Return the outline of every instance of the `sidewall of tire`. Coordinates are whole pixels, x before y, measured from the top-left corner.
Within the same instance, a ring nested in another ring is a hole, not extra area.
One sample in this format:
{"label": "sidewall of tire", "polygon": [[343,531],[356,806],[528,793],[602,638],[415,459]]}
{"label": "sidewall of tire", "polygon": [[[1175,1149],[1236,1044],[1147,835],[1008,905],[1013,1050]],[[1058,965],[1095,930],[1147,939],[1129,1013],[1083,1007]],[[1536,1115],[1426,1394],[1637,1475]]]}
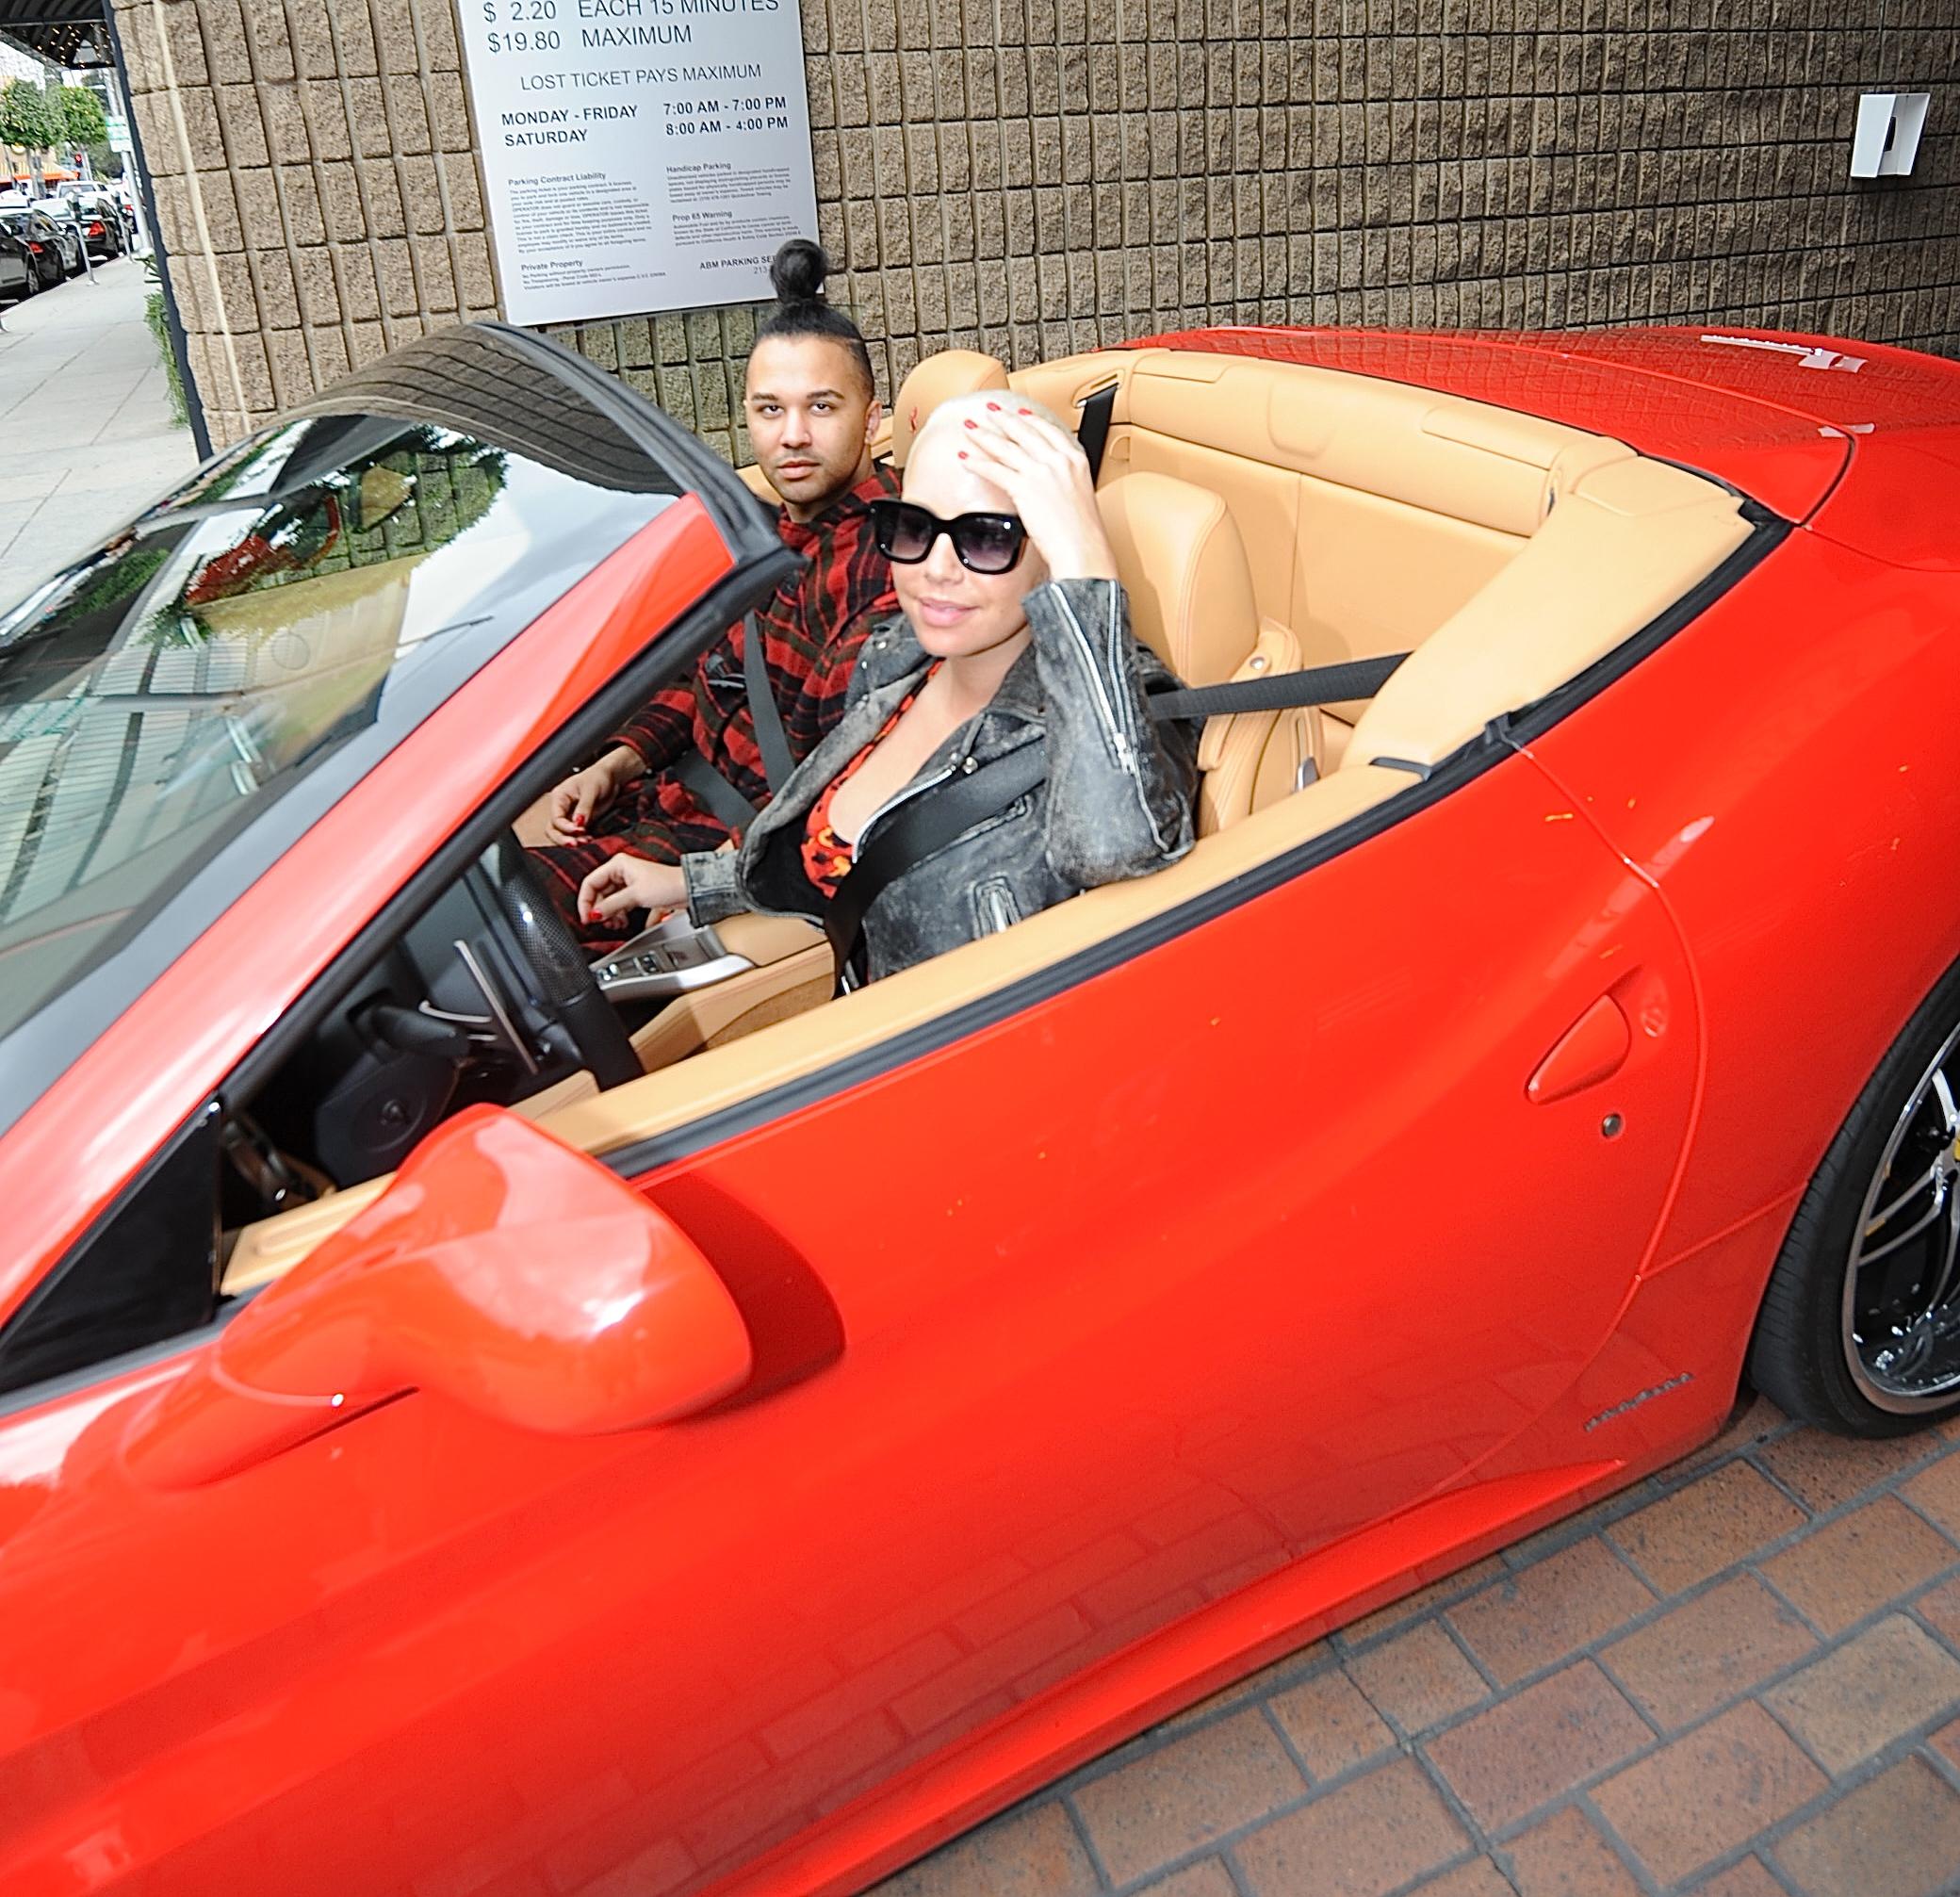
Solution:
{"label": "sidewall of tire", "polygon": [[1960,1411],[1960,1395],[1938,1406],[1903,1415],[1878,1407],[1858,1388],[1845,1357],[1841,1310],[1853,1238],[1873,1174],[1905,1102],[1960,1017],[1960,962],[1953,964],[1916,1009],[1847,1115],[1797,1208],[1758,1312],[1749,1355],[1750,1377],[1757,1388],[1791,1415],[1840,1433],[1874,1438],[1905,1434]]}

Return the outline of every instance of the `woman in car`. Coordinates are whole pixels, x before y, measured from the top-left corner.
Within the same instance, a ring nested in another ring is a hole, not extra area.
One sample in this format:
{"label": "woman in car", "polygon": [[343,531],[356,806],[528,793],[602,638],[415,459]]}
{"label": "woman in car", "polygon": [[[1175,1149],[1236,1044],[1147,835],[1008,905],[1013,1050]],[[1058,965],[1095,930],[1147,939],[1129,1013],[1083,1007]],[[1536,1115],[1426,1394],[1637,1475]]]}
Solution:
{"label": "woman in car", "polygon": [[[890,876],[862,915],[862,978],[874,979],[994,931],[1094,886],[1145,875],[1180,858],[1194,841],[1195,739],[1187,727],[1150,721],[1146,693],[1175,681],[1129,629],[1128,610],[1081,448],[1046,409],[1004,390],[960,397],[935,409],[910,450],[902,499],[873,503],[874,530],[890,560],[901,613],[873,630],[860,651],[842,718],[757,816],[739,852],[693,855],[671,866],[618,855],[591,873],[579,894],[587,920],[686,907],[698,925],[750,908],[824,920],[864,847],[872,862],[878,835],[901,816],[915,834],[933,827],[912,805],[944,797],[967,819]],[[1020,760],[1023,787],[997,808],[975,809],[960,782],[1037,743],[1045,771]]]}

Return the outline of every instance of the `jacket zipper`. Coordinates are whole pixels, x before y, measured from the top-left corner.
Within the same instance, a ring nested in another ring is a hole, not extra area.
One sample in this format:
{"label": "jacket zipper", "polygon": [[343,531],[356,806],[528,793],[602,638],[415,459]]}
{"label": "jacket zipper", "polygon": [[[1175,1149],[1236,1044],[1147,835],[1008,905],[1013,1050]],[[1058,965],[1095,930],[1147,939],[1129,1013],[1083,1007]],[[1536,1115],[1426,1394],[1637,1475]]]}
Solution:
{"label": "jacket zipper", "polygon": [[1004,886],[997,878],[982,887],[982,898],[990,915],[993,932],[999,933],[1013,925],[1021,918],[1011,910]]}
{"label": "jacket zipper", "polygon": [[852,859],[854,863],[860,858],[877,822],[894,809],[917,795],[921,795],[957,774],[956,768],[950,766],[928,780],[907,784],[876,809],[866,821],[852,846]]}
{"label": "jacket zipper", "polygon": [[[854,862],[862,853],[876,824],[894,809],[962,773],[960,764],[951,764],[929,779],[906,785],[874,810],[865,823],[851,848]],[[1004,712],[990,707],[994,714],[1024,725],[1029,721],[1019,712]],[[1002,757],[1010,755],[1017,745],[1000,753]]]}
{"label": "jacket zipper", "polygon": [[[1058,592],[1058,599],[1074,637],[1080,647],[1097,706],[1119,764],[1127,771],[1135,772],[1134,749],[1128,734],[1119,721],[1115,705],[1097,665],[1089,638],[1077,616],[1066,592]],[[1116,622],[1114,591],[1111,595],[1112,628]]]}

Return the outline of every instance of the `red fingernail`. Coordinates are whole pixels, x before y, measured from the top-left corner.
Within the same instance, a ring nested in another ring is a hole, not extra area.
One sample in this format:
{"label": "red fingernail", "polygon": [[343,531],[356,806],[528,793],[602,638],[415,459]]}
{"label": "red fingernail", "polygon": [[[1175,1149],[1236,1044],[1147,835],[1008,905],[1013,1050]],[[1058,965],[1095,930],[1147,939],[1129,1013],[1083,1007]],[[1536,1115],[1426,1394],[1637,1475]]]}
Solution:
{"label": "red fingernail", "polygon": [[968,452],[965,450],[957,450],[957,458],[965,459],[968,458]]}
{"label": "red fingernail", "polygon": [[970,429],[976,429],[977,423],[970,417],[965,419],[963,425]]}
{"label": "red fingernail", "polygon": [[1018,411],[1021,416],[1032,416],[1032,410],[1023,406]]}
{"label": "red fingernail", "polygon": [[987,404],[988,410],[995,412],[1000,412],[1000,404],[994,401],[989,401]]}

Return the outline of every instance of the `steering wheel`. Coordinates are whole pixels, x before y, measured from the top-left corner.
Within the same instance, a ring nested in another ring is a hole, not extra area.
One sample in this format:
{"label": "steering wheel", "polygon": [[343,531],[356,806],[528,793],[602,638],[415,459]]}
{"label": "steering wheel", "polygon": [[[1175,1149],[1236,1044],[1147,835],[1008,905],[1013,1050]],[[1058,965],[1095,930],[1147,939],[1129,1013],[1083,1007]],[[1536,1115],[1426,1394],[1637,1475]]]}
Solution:
{"label": "steering wheel", "polygon": [[505,831],[488,863],[498,916],[504,925],[508,946],[530,977],[535,1002],[569,1037],[584,1067],[602,1089],[640,1077],[645,1071],[621,1017],[601,991],[566,922],[537,882],[527,853],[513,832]]}

